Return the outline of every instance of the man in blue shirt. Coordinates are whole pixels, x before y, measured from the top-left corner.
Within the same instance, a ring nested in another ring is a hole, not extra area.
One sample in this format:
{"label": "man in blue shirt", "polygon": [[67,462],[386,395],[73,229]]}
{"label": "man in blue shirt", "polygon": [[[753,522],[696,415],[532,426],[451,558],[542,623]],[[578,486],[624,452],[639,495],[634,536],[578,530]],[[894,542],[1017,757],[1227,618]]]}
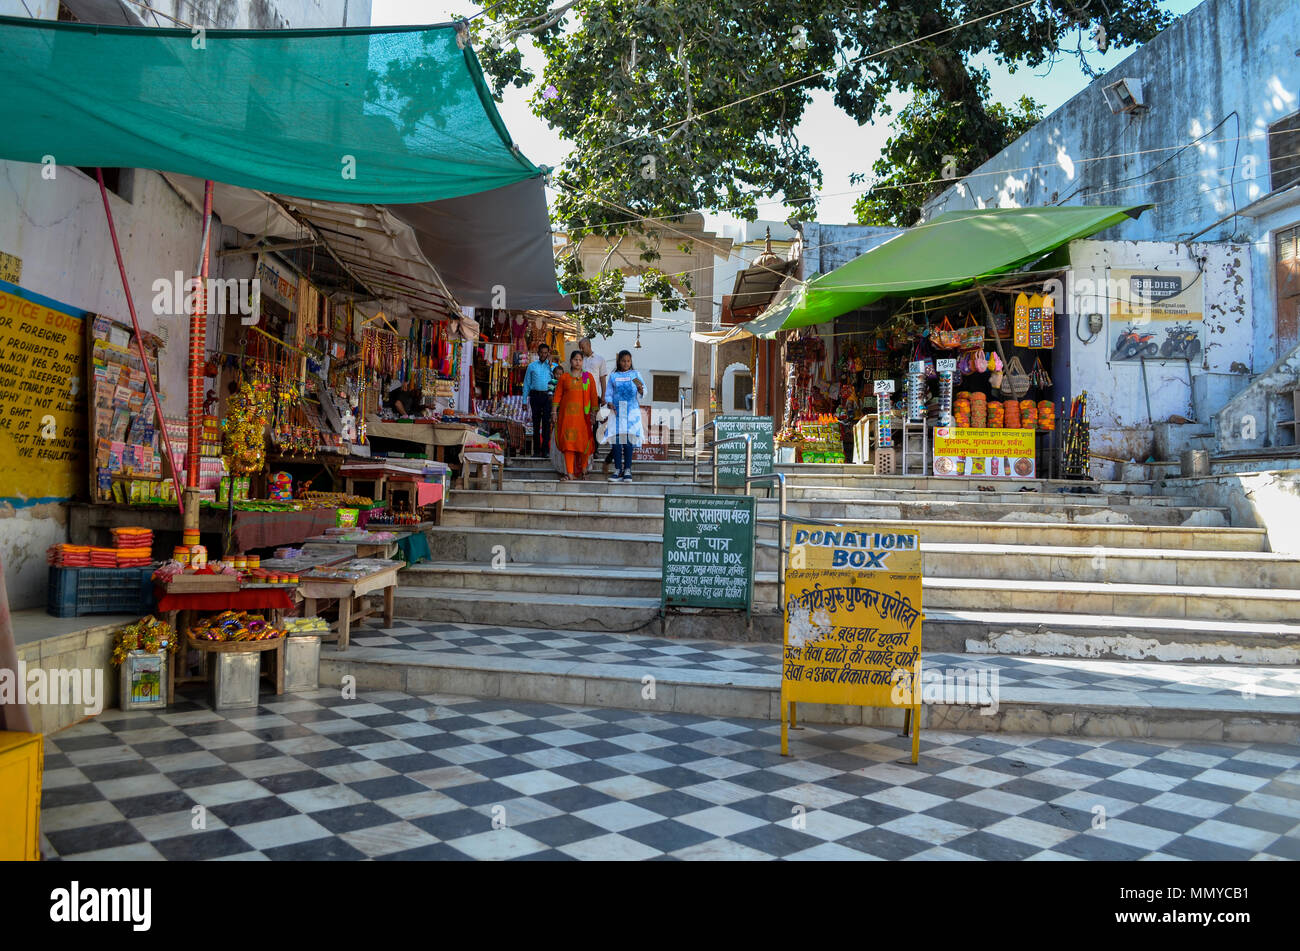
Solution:
{"label": "man in blue shirt", "polygon": [[543,343],[538,349],[538,359],[529,365],[524,376],[523,389],[528,398],[532,414],[534,456],[546,457],[549,453],[552,425],[552,393],[554,385],[554,371],[557,365],[552,361],[550,348]]}

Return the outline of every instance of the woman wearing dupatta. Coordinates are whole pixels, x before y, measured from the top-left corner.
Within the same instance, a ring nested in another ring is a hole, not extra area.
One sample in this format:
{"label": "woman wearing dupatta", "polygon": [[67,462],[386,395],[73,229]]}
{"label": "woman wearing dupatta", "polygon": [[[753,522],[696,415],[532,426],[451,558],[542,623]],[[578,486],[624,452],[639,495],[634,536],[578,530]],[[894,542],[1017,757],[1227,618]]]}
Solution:
{"label": "woman wearing dupatta", "polygon": [[592,421],[599,404],[596,381],[582,369],[583,359],[581,352],[575,350],[570,357],[569,373],[560,374],[553,396],[554,412],[554,437],[556,448],[563,453],[567,470],[561,480],[582,479],[594,448],[592,436]]}

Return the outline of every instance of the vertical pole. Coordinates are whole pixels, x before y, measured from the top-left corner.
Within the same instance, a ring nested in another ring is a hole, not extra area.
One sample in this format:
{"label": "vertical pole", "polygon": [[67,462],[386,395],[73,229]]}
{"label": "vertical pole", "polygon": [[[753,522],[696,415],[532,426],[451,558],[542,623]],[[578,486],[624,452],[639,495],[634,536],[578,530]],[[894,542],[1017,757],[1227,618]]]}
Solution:
{"label": "vertical pole", "polygon": [[172,464],[173,472],[173,484],[177,492],[178,504],[183,518],[189,510],[188,500],[183,498],[178,478],[175,473],[175,458],[162,414],[162,408],[155,389],[148,359],[144,347],[139,324],[117,236],[101,168],[96,167],[96,173],[125,296],[135,335],[138,353],[145,372],[145,378],[166,449],[167,455]]}
{"label": "vertical pole", "polygon": [[751,487],[749,482],[752,472],[752,444],[753,438],[752,434],[746,434],[745,441],[745,469],[744,490],[747,495]]}
{"label": "vertical pole", "polygon": [[199,474],[201,454],[202,416],[204,397],[204,362],[206,339],[208,303],[207,297],[214,181],[208,179],[205,183],[200,263],[198,277],[200,286],[195,299],[195,308],[189,323],[188,416],[189,441],[187,455],[186,501],[183,525],[184,529],[199,529]]}

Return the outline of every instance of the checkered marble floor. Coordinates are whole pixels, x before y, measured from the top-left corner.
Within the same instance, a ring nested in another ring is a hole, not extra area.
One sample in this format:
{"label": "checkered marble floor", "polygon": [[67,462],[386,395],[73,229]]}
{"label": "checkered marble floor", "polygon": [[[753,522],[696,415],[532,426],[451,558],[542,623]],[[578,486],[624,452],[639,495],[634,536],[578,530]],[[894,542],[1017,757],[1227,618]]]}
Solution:
{"label": "checkered marble floor", "polygon": [[[373,620],[353,631],[352,644],[359,647],[555,660],[582,663],[682,668],[777,675],[782,648],[779,644],[691,640],[616,634],[544,630],[395,619],[391,628]],[[925,653],[925,666],[997,670],[1000,688],[1085,689],[1130,692],[1151,689],[1203,696],[1241,696],[1244,690],[1260,697],[1300,698],[1300,668],[1103,661],[1065,658]]]}
{"label": "checkered marble floor", "polygon": [[813,726],[792,733],[790,758],[779,756],[779,726],[772,722],[364,690],[354,700],[325,689],[280,697],[264,693],[260,708],[216,713],[201,699],[181,699],[168,711],[109,712],[47,738],[42,818],[47,856],[68,859],[906,859],[1300,859],[1300,750],[1293,746],[1085,739],[922,732],[920,764],[909,762],[910,742],[885,729]]}

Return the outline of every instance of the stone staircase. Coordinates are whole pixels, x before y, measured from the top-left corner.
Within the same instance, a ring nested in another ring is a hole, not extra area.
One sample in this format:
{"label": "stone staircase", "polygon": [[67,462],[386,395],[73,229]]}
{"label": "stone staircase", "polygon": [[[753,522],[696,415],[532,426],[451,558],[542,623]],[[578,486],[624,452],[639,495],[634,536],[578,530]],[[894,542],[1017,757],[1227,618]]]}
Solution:
{"label": "stone staircase", "polygon": [[[1291,666],[1300,662],[1300,556],[1270,552],[1264,529],[1230,526],[1227,509],[1201,505],[1192,496],[1158,492],[1152,482],[1077,484],[1042,480],[1013,485],[991,480],[869,476],[856,466],[779,466],[788,477],[788,514],[880,528],[916,524],[922,536],[926,651]],[[454,490],[431,540],[432,562],[403,570],[397,597],[397,615],[433,621],[733,640],[781,641],[781,620],[777,605],[777,502],[760,496],[753,625],[737,612],[674,612],[665,625],[658,614],[664,492],[710,491],[693,485],[689,461],[638,464],[635,483],[560,482],[544,460],[518,460],[508,468],[503,491]]]}

